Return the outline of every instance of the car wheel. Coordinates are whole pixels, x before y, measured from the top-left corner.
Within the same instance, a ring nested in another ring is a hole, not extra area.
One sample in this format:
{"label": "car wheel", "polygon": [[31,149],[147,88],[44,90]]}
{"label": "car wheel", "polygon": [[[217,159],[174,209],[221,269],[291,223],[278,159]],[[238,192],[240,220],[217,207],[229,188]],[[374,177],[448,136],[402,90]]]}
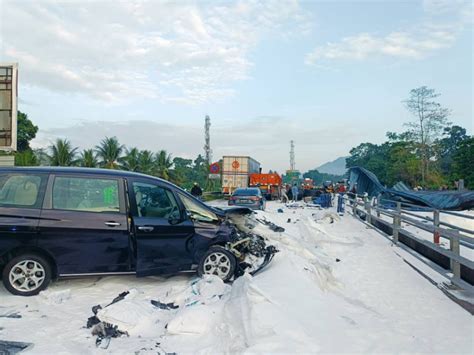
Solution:
{"label": "car wheel", "polygon": [[234,255],[230,252],[222,247],[218,246],[213,246],[207,251],[201,259],[198,268],[198,276],[202,277],[204,275],[216,275],[224,281],[229,281],[234,274],[235,269],[236,265],[236,260]]}
{"label": "car wheel", "polygon": [[7,290],[14,295],[29,296],[35,295],[47,288],[48,285],[51,279],[51,266],[43,257],[32,254],[25,254],[13,258],[5,265],[2,276],[4,285]]}

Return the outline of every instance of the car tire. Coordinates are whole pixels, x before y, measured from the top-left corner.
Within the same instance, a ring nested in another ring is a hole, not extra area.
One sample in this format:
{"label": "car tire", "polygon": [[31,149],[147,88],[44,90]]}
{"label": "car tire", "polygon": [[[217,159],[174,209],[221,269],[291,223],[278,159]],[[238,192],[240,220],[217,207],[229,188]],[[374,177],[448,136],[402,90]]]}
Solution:
{"label": "car tire", "polygon": [[231,252],[220,246],[213,246],[204,254],[199,263],[197,271],[200,278],[204,275],[215,275],[222,279],[224,282],[228,281],[233,277],[235,270],[237,262],[235,256]]}
{"label": "car tire", "polygon": [[11,293],[15,295],[26,296],[31,296],[36,295],[43,290],[47,288],[52,276],[51,267],[50,263],[43,257],[35,254],[24,254],[13,258],[4,266],[2,277],[3,283],[6,289]]}

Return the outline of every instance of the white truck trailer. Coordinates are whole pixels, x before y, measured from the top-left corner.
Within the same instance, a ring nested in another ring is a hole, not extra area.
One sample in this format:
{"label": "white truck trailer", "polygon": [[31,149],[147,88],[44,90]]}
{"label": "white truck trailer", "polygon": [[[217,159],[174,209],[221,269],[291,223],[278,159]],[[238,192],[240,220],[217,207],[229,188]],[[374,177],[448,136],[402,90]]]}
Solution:
{"label": "white truck trailer", "polygon": [[243,188],[248,187],[249,181],[249,175],[251,174],[260,172],[260,163],[254,159],[248,156],[224,156],[222,166],[222,193],[225,195],[231,195],[236,188],[243,187]]}

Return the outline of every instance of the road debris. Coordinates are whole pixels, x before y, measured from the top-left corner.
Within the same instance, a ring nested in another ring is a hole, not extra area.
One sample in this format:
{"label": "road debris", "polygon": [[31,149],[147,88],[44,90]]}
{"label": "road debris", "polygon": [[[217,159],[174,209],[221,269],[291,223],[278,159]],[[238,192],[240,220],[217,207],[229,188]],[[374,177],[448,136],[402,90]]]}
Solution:
{"label": "road debris", "polygon": [[24,342],[8,341],[0,340],[0,354],[10,355],[11,354],[16,354],[28,349],[31,349],[33,346],[33,344]]}

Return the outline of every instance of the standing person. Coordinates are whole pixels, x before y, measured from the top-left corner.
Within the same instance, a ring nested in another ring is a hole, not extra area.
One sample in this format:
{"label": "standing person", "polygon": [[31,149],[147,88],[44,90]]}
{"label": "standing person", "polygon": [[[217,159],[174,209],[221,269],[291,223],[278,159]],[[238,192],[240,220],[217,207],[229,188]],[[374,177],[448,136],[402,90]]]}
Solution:
{"label": "standing person", "polygon": [[282,203],[288,203],[289,201],[289,199],[286,190],[287,192],[286,186],[280,186],[280,198]]}
{"label": "standing person", "polygon": [[339,215],[343,215],[344,213],[344,200],[343,193],[341,192],[338,193],[337,208],[337,212]]}
{"label": "standing person", "polygon": [[[355,202],[357,200],[357,183],[354,183],[352,189],[350,191],[349,196],[350,194],[353,198]],[[351,206],[354,203],[354,202],[351,202]]]}
{"label": "standing person", "polygon": [[344,184],[340,184],[337,191],[339,192],[337,193],[341,193],[344,194],[346,192],[346,188]]}
{"label": "standing person", "polygon": [[195,182],[191,190],[191,194],[199,199],[201,199],[202,194],[202,190],[197,182]]}
{"label": "standing person", "polygon": [[292,194],[292,200],[293,202],[297,202],[298,198],[298,194],[299,192],[298,188],[297,183],[294,183],[294,184],[291,190]]}
{"label": "standing person", "polygon": [[354,183],[354,184],[351,190],[350,191],[352,195],[353,193],[354,198],[356,197],[357,193],[357,183]]}

